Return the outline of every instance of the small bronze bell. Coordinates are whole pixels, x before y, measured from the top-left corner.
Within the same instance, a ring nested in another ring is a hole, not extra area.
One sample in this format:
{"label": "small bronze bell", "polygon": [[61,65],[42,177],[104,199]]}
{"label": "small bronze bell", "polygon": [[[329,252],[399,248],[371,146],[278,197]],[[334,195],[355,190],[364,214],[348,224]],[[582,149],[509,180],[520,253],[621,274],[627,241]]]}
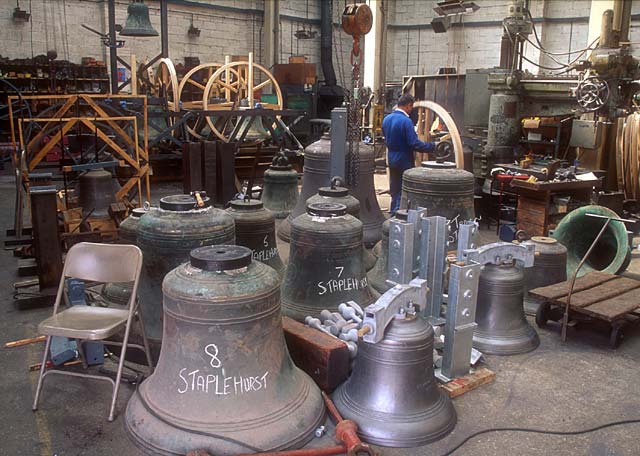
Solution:
{"label": "small bronze bell", "polygon": [[284,154],[279,153],[274,156],[271,166],[264,172],[264,186],[261,200],[265,208],[273,212],[276,218],[281,219],[286,218],[291,212],[295,206],[299,196],[298,187],[298,173],[294,170]]}
{"label": "small bronze bell", "polygon": [[142,37],[149,37],[158,36],[158,32],[153,27],[150,20],[148,6],[144,4],[142,0],[135,0],[128,5],[126,22],[124,27],[120,33],[121,36]]}

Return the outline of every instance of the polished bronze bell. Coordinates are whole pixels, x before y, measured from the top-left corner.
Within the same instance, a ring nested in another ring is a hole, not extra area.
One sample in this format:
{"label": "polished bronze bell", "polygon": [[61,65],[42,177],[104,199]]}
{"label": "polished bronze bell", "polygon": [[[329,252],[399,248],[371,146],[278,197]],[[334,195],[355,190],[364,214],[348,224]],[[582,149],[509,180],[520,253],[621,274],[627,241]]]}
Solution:
{"label": "polished bronze bell", "polygon": [[274,157],[270,166],[264,173],[264,185],[261,199],[266,209],[272,211],[277,219],[286,218],[291,212],[297,203],[299,194],[298,187],[298,173],[292,167],[285,155],[277,153]]}
{"label": "polished bronze bell", "polygon": [[354,301],[364,307],[375,301],[377,294],[369,287],[363,260],[363,228],[361,221],[346,213],[346,205],[334,203],[315,203],[308,206],[306,213],[293,220],[291,224],[291,238],[289,258],[282,287],[282,297],[283,313],[299,321],[304,321],[306,316],[318,317],[323,309],[337,311],[340,304],[349,301]]}
{"label": "polished bronze bell", "polygon": [[84,173],[79,177],[77,190],[79,195],[79,205],[83,208],[83,217],[98,218],[110,218],[109,211],[110,204],[116,202],[116,193],[119,189],[119,185],[110,172],[103,169],[93,169]]}
{"label": "polished bronze bell", "polygon": [[153,374],[140,384],[127,406],[125,418],[126,429],[137,445],[149,454],[183,455],[196,448],[218,456],[229,456],[241,453],[270,452],[300,447],[313,438],[315,429],[325,420],[324,403],[319,389],[309,376],[295,366],[290,357],[285,342],[280,309],[280,279],[274,269],[252,259],[251,249],[239,246],[209,246],[192,250],[189,261],[168,273],[162,287],[164,298],[164,336],[159,360]]}
{"label": "polished bronze bell", "polygon": [[438,387],[434,375],[433,361],[434,331],[431,326],[417,314],[404,313],[403,318],[395,318],[387,327],[382,340],[376,343],[358,341],[358,354],[355,359],[351,377],[333,393],[333,399],[342,416],[358,423],[358,433],[361,439],[369,443],[389,447],[416,447],[438,440],[452,431],[457,421],[456,412],[448,395]]}
{"label": "polished bronze bell", "polygon": [[128,5],[127,12],[127,18],[124,26],[120,33],[121,36],[142,37],[149,37],[158,36],[158,32],[153,27],[150,20],[148,6],[144,4],[143,0],[134,0]]}
{"label": "polished bronze bell", "polygon": [[227,213],[235,220],[235,226],[236,244],[250,248],[253,253],[253,259],[264,263],[274,268],[282,278],[284,271],[284,265],[280,257],[277,245],[275,233],[275,218],[273,213],[263,207],[262,201],[256,200],[231,200]]}
{"label": "polished bronze bell", "polygon": [[297,202],[291,213],[280,225],[277,234],[280,239],[286,242],[290,242],[291,230],[291,221],[302,214],[306,213],[306,203],[309,198],[316,194],[319,188],[328,186],[330,182],[329,172],[330,168],[331,141],[329,133],[325,133],[319,140],[306,147],[305,151],[301,192]]}
{"label": "polished bronze bell", "polygon": [[477,326],[474,332],[473,341],[473,347],[484,353],[498,355],[511,355],[529,352],[539,346],[539,338],[537,332],[526,320],[523,304],[524,292],[524,271],[513,262],[507,262],[499,265],[486,264],[481,272],[479,280],[476,319]]}

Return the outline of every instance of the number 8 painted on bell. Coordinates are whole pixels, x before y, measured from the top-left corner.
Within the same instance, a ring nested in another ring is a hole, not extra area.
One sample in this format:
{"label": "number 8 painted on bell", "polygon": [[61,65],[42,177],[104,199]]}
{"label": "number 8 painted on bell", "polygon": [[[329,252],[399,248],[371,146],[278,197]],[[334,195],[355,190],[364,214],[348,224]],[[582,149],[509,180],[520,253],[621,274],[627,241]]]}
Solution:
{"label": "number 8 painted on bell", "polygon": [[[210,363],[211,367],[216,368],[220,368],[222,363],[221,362],[218,358],[217,356],[219,352],[218,347],[214,344],[209,344],[204,348],[205,353],[211,357]],[[209,348],[212,348],[213,353],[209,351]]]}

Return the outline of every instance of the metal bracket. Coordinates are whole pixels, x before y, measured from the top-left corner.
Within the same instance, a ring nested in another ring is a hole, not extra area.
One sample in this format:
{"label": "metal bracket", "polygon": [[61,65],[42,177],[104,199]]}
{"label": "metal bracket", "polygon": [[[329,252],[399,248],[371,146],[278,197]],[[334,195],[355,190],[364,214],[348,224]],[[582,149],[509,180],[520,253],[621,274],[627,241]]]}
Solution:
{"label": "metal bracket", "polygon": [[443,298],[443,278],[445,266],[446,254],[446,243],[448,235],[448,229],[445,217],[437,216],[422,218],[422,232],[420,250],[420,257],[425,260],[420,262],[420,266],[419,277],[425,279],[430,289],[426,307],[424,308],[423,315],[432,320],[439,320]]}
{"label": "metal bracket", "polygon": [[463,265],[451,264],[449,275],[448,302],[446,320],[444,331],[445,339],[441,376],[450,379],[456,378],[467,374],[469,369],[473,338],[473,332],[477,325],[475,321],[479,279],[482,265],[474,263]]}
{"label": "metal bracket", "polygon": [[388,280],[392,285],[409,283],[413,277],[415,226],[414,224],[406,221],[395,219],[390,220],[389,241]]}
{"label": "metal bracket", "polygon": [[516,244],[504,242],[498,242],[490,244],[471,250],[464,250],[462,254],[462,260],[468,264],[474,262],[482,265],[489,264],[500,264],[506,261],[516,261],[522,266],[526,268],[533,266],[535,247],[533,244]]}
{"label": "metal bracket", "polygon": [[478,232],[478,223],[474,220],[470,220],[468,221],[464,221],[459,224],[458,235],[457,258],[461,260],[463,256],[464,251],[468,249],[474,249],[476,246],[476,239]]}
{"label": "metal bracket", "polygon": [[415,313],[415,307],[421,308],[425,305],[428,292],[427,281],[420,279],[414,279],[408,284],[399,284],[389,290],[385,293],[373,304],[366,307],[364,311],[364,317],[362,326],[363,330],[367,328],[369,332],[363,335],[363,340],[368,343],[376,343],[381,341],[384,337],[385,329],[394,318],[403,318],[407,314]]}

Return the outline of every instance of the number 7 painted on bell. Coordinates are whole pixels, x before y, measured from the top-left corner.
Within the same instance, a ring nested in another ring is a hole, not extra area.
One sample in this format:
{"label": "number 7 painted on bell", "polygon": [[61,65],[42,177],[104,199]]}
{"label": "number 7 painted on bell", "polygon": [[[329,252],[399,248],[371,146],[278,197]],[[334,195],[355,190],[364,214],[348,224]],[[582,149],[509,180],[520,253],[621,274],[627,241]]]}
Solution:
{"label": "number 7 painted on bell", "polygon": [[338,278],[340,278],[343,272],[344,268],[345,267],[340,266],[336,266],[335,269],[340,271],[338,273]]}

